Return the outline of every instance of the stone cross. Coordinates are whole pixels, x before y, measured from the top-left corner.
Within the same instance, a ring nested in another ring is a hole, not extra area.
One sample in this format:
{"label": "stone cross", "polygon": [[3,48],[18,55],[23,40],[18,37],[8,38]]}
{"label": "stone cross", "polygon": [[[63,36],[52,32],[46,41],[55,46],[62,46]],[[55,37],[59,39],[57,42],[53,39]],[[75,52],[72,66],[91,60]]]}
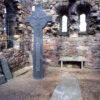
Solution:
{"label": "stone cross", "polygon": [[27,21],[30,23],[33,29],[34,33],[34,42],[33,57],[33,74],[35,79],[42,79],[44,76],[43,60],[43,29],[47,23],[47,22],[52,21],[52,17],[46,15],[46,13],[42,10],[44,10],[42,6],[43,5],[38,4],[37,6],[36,4],[35,10],[30,17],[28,17]]}

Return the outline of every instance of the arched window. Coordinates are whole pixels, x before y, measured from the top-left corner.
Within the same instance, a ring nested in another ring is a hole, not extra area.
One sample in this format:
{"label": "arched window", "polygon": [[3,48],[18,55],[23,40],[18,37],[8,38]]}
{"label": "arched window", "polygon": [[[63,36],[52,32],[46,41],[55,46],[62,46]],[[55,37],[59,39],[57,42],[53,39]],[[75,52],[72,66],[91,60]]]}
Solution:
{"label": "arched window", "polygon": [[68,19],[67,16],[63,15],[65,16],[62,16],[62,32],[67,32],[68,31],[67,26],[68,28],[67,23]]}
{"label": "arched window", "polygon": [[81,14],[80,17],[80,26],[79,26],[80,28],[80,32],[86,32],[87,23],[86,22],[86,15],[85,14]]}
{"label": "arched window", "polygon": [[13,48],[19,50],[20,48],[20,35],[14,35],[15,40],[14,38],[13,43],[14,44]]}
{"label": "arched window", "polygon": [[6,9],[5,7],[4,11],[5,15],[7,13]]}
{"label": "arched window", "polygon": [[48,0],[43,0],[43,2],[48,2]]}
{"label": "arched window", "polygon": [[35,11],[35,6],[32,6],[32,11]]}
{"label": "arched window", "polygon": [[4,31],[6,34],[6,17],[7,11],[5,7],[4,10],[4,20],[3,18],[4,24]]}

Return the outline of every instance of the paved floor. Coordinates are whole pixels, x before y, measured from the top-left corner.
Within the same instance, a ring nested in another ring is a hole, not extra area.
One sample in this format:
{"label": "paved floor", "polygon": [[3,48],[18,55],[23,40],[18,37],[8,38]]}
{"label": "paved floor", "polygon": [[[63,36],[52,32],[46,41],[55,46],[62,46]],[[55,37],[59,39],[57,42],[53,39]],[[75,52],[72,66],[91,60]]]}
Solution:
{"label": "paved floor", "polygon": [[[51,96],[55,87],[56,87],[56,84],[59,79],[57,79],[58,76],[54,75],[54,74],[49,76],[50,73],[48,73],[47,77],[45,79],[41,80],[35,80],[32,78],[32,74],[31,70],[25,74],[18,77],[12,80],[11,80],[7,83],[0,86],[0,100],[49,100],[49,99]],[[53,79],[55,78],[56,80]],[[53,77],[51,76],[55,76]],[[56,79],[55,77],[56,76]]]}
{"label": "paved floor", "polygon": [[69,73],[73,75],[79,80],[82,93],[84,100],[100,100],[100,70],[94,70],[94,71],[86,69],[72,69],[62,68],[64,69],[56,68],[52,68],[50,67],[46,69],[45,78],[42,80],[34,80],[32,77],[32,73],[30,69],[27,73],[26,73],[16,78],[11,80],[7,83],[0,86],[0,100],[50,100],[50,96],[51,97],[53,92],[55,88],[59,83],[61,76],[65,74],[67,75]]}

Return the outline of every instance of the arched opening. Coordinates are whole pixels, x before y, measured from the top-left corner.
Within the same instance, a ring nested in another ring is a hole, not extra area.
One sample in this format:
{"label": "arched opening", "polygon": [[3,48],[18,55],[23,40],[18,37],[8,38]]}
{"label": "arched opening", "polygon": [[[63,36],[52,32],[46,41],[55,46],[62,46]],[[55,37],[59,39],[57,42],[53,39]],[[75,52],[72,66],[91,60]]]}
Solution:
{"label": "arched opening", "polygon": [[44,3],[49,1],[47,0],[43,0]]}
{"label": "arched opening", "polygon": [[80,32],[86,32],[87,25],[86,20],[86,15],[85,14],[81,14],[80,17],[80,22],[79,29],[80,27]]}
{"label": "arched opening", "polygon": [[68,37],[68,5],[65,5],[61,4],[60,6],[60,4],[56,7],[56,11],[58,15],[58,20],[57,20],[59,24],[60,28],[59,26],[59,35],[64,36],[66,36],[67,35]]}
{"label": "arched opening", "polygon": [[4,26],[7,36],[9,37],[7,41],[7,48],[12,48],[14,45],[13,40],[14,32],[14,28],[16,20],[15,21],[16,17],[16,10],[14,4],[15,2],[12,0],[6,1],[8,0],[4,0],[4,3],[6,8],[4,9],[5,17],[5,28]]}
{"label": "arched opening", "polygon": [[68,31],[67,27],[68,27],[67,23],[68,19],[66,15],[62,16],[62,32],[67,32]]}
{"label": "arched opening", "polygon": [[4,8],[4,21],[3,19],[4,23],[4,31],[6,34],[6,18],[5,20],[7,12],[6,8]]}
{"label": "arched opening", "polygon": [[32,11],[35,11],[35,6],[32,6]]}
{"label": "arched opening", "polygon": [[14,35],[14,37],[13,44],[14,44],[13,48],[19,50],[20,48],[20,36],[18,35]]}
{"label": "arched opening", "polygon": [[80,21],[79,29],[80,33],[87,34],[84,32],[88,32],[87,26],[88,28],[89,23],[86,22],[90,19],[89,18],[91,9],[92,6],[87,2],[84,1],[80,3],[77,7],[77,11],[79,15]]}

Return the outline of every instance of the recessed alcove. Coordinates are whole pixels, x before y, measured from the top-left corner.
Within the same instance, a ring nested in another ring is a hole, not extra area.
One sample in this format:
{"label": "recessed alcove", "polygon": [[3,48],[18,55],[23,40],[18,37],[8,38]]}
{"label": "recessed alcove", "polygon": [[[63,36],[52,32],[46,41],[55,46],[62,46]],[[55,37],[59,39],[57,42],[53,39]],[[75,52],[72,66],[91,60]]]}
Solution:
{"label": "recessed alcove", "polygon": [[[64,61],[63,63],[63,67],[66,68],[77,68],[81,69],[81,62],[71,61],[66,61],[68,62]],[[61,64],[60,66],[61,62],[59,60],[59,65],[61,68]]]}
{"label": "recessed alcove", "polygon": [[91,8],[92,8],[91,4],[87,2],[81,2],[79,5],[78,3],[77,10],[79,18],[79,33],[80,37],[82,35],[88,35],[89,34],[90,24],[89,22],[91,22],[90,19]]}

